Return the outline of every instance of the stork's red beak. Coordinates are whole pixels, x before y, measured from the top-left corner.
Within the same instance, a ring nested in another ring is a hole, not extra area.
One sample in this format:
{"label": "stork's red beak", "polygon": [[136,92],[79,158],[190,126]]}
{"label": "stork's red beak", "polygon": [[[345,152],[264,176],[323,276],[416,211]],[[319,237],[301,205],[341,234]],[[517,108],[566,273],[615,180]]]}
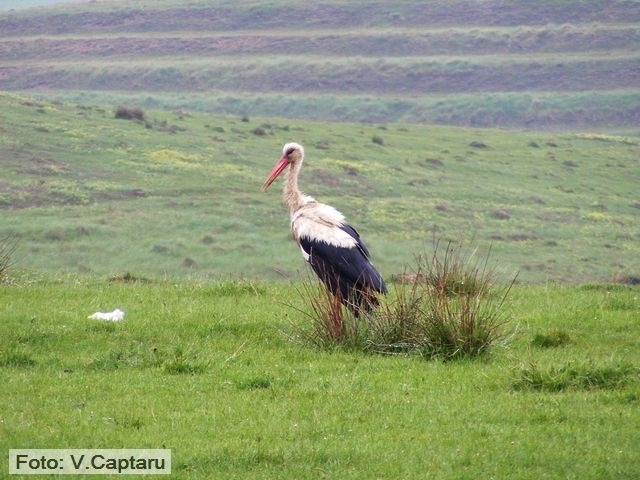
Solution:
{"label": "stork's red beak", "polygon": [[268,187],[272,184],[275,179],[279,176],[289,163],[288,159],[286,155],[282,155],[276,164],[269,173],[263,184],[261,188],[262,191],[266,191]]}

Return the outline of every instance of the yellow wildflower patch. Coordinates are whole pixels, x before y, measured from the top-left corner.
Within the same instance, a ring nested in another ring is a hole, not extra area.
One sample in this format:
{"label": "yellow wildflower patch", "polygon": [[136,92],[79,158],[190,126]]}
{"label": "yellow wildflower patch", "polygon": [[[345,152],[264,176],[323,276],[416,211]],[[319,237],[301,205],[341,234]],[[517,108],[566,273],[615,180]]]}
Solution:
{"label": "yellow wildflower patch", "polygon": [[197,169],[202,167],[200,154],[188,153],[166,148],[155,150],[147,153],[147,157],[164,166],[169,166],[182,169]]}

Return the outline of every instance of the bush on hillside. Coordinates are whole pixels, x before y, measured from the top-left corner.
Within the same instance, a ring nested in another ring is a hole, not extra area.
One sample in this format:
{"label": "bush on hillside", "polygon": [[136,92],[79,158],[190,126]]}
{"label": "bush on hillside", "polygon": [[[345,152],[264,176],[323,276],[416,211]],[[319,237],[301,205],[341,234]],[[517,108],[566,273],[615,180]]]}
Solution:
{"label": "bush on hillside", "polygon": [[118,107],[115,113],[115,118],[118,119],[135,120],[143,122],[145,119],[145,114],[143,110],[139,108],[131,108],[120,106],[122,107]]}

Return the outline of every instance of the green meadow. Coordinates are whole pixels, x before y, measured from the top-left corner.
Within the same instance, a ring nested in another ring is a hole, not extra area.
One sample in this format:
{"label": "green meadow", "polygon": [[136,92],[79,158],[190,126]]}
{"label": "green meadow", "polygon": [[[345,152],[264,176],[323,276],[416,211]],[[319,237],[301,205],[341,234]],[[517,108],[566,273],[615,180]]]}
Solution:
{"label": "green meadow", "polygon": [[[5,452],[10,448],[166,448],[172,449],[172,478],[451,478],[536,478],[633,479],[640,474],[639,456],[640,386],[638,327],[639,301],[637,288],[619,285],[543,286],[514,287],[509,298],[510,335],[483,360],[442,362],[401,355],[380,355],[310,349],[298,341],[296,325],[306,320],[298,311],[308,308],[289,282],[205,281],[109,282],[102,278],[70,276],[20,278],[0,289],[0,368],[5,386],[0,394],[0,446]],[[118,306],[127,313],[121,324],[86,319],[93,311]]]}
{"label": "green meadow", "polygon": [[[19,448],[172,449],[172,479],[272,479],[633,479],[640,478],[640,208],[640,138],[638,134],[638,1],[511,2],[395,2],[306,2],[98,1],[0,11],[0,378],[0,477],[8,476],[8,450]],[[305,192],[341,210],[364,239],[390,290],[380,310],[393,312],[420,260],[442,245],[453,245],[491,277],[489,295],[475,297],[481,306],[505,293],[492,345],[481,356],[450,360],[400,348],[379,349],[309,341],[314,331],[314,281],[291,237],[278,181],[264,194],[259,186],[289,140],[304,144],[306,157],[299,184]],[[124,310],[121,323],[89,319],[91,313]]]}
{"label": "green meadow", "polygon": [[[2,187],[0,227],[5,245],[16,242],[0,291],[0,368],[6,385],[0,394],[0,446],[5,452],[11,448],[171,448],[173,478],[635,478],[640,472],[638,420],[640,391],[638,329],[640,303],[634,282],[638,271],[637,138],[596,134],[519,132],[410,125],[361,125],[210,116],[182,111],[144,111],[144,120],[119,119],[111,107],[45,102],[4,93],[2,99]],[[470,255],[487,256],[500,284],[519,276],[504,304],[504,336],[480,360],[428,361],[417,355],[383,355],[342,349],[312,349],[300,334],[310,323],[309,302],[301,293],[308,274],[288,234],[287,219],[276,187],[263,194],[258,188],[285,141],[292,139],[306,144],[308,160],[301,184],[310,192],[346,211],[370,245],[375,262],[395,290],[394,277],[410,270],[416,256],[440,240],[460,242]],[[119,308],[126,313],[121,324],[89,320],[89,314]]]}

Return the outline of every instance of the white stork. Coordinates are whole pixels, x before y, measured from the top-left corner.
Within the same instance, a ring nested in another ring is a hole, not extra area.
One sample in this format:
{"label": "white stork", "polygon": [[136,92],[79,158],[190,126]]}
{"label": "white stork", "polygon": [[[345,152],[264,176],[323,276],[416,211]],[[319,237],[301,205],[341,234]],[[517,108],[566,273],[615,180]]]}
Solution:
{"label": "white stork", "polygon": [[310,196],[303,194],[298,187],[298,177],[304,158],[304,148],[296,143],[286,143],[283,148],[281,157],[269,173],[262,186],[262,192],[266,190],[287,167],[284,184],[284,201],[289,211],[292,236],[299,246],[303,256],[333,296],[332,313],[335,327],[342,331],[342,323],[340,315],[340,304],[343,304],[357,316],[362,312],[368,312],[378,305],[377,294],[383,294],[387,292],[384,281],[369,259],[369,253],[355,229],[346,223],[345,218],[339,211],[328,205],[318,202]]}

